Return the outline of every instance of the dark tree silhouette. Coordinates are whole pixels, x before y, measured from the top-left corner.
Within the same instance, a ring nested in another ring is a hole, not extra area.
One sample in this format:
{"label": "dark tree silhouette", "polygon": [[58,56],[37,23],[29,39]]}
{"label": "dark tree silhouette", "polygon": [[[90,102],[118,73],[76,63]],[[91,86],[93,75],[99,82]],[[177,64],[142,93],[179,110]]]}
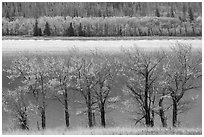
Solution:
{"label": "dark tree silhouette", "polygon": [[46,22],[44,31],[44,35],[49,36],[51,35],[49,23],[47,22]]}
{"label": "dark tree silhouette", "polygon": [[75,36],[74,29],[72,25],[72,24],[71,22],[69,27],[65,32],[65,36]]}
{"label": "dark tree silhouette", "polygon": [[82,28],[82,25],[81,22],[78,28],[78,36],[84,36],[84,32]]}
{"label": "dark tree silhouette", "polygon": [[33,31],[33,36],[38,36],[39,34],[38,22],[37,19],[36,19]]}
{"label": "dark tree silhouette", "polygon": [[38,36],[42,36],[42,32],[41,28],[38,28]]}
{"label": "dark tree silhouette", "polygon": [[127,54],[127,58],[124,65],[124,73],[128,79],[126,83],[126,85],[125,90],[126,90],[131,93],[130,96],[131,97],[136,101],[139,106],[140,112],[138,113],[141,117],[140,116],[137,120],[136,118],[136,123],[137,123],[143,119],[145,119],[145,124],[147,127],[154,126],[154,112],[153,108],[155,105],[155,97],[156,91],[153,87],[156,85],[159,80],[158,76],[161,71],[160,62],[164,59],[164,55],[160,53],[156,55],[152,53],[144,53],[137,48],[134,50],[135,49],[131,50],[135,52],[132,53],[128,52]]}

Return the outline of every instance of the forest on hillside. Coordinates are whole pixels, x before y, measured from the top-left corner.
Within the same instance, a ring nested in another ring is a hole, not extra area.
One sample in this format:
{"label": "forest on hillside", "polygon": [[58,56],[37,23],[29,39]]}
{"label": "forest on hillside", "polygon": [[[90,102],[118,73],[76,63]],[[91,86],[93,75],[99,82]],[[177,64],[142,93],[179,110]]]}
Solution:
{"label": "forest on hillside", "polygon": [[2,15],[3,15],[2,22],[2,34],[5,36],[9,35],[14,36],[20,36],[24,35],[31,36],[79,36],[88,37],[127,36],[202,36],[202,8],[201,3],[158,3],[124,2],[120,3],[118,2],[106,3],[102,2],[84,3],[77,2],[72,3],[50,2],[18,2],[14,3],[10,2],[3,2]]}
{"label": "forest on hillside", "polygon": [[[28,18],[40,17],[45,16],[49,16],[53,17],[56,16],[87,17],[111,17],[115,16],[119,17],[126,16],[134,17],[143,16],[154,16],[156,8],[160,12],[160,16],[169,16],[186,18],[189,7],[194,11],[195,17],[202,16],[202,3],[200,2],[158,2],[103,2],[3,2],[2,5],[3,6],[2,11],[2,15],[7,18],[14,17],[22,16]],[[172,11],[173,13],[175,15],[172,15]]]}

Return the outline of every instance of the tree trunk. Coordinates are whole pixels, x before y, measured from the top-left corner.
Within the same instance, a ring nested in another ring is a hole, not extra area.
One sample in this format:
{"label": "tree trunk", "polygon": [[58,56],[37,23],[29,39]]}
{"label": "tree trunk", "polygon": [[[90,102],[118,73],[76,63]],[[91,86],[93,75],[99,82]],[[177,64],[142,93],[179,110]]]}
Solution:
{"label": "tree trunk", "polygon": [[146,125],[148,128],[151,124],[150,120],[151,122],[150,116],[150,112],[148,108],[146,108],[145,111],[146,115],[145,116]]}
{"label": "tree trunk", "polygon": [[91,99],[91,94],[89,90],[87,95],[88,95],[87,105],[88,109],[88,123],[89,127],[93,127],[93,124],[92,119],[93,121],[92,117],[92,113],[91,102],[92,104]]}
{"label": "tree trunk", "polygon": [[162,35],[162,31],[160,27],[159,29],[160,35],[159,33],[160,37]]}
{"label": "tree trunk", "polygon": [[45,100],[45,94],[43,81],[43,77],[41,75],[41,81],[42,95],[42,99],[43,97],[42,101],[41,114],[41,120],[42,124],[41,122],[42,126],[43,131],[46,127],[46,120],[45,107],[46,107]]}
{"label": "tree trunk", "polygon": [[182,30],[180,26],[180,35],[182,35]]}
{"label": "tree trunk", "polygon": [[64,99],[65,103],[64,101],[65,104],[64,105],[65,109],[64,107],[65,111],[64,109],[65,113],[65,119],[67,129],[69,126],[69,118],[68,105],[68,96],[67,89],[65,89]]}
{"label": "tree trunk", "polygon": [[97,126],[96,125],[95,113],[94,112],[92,113],[93,117],[92,115],[93,119],[93,126]]}
{"label": "tree trunk", "polygon": [[36,122],[37,126],[37,129],[40,130],[40,127],[38,121]]}
{"label": "tree trunk", "polygon": [[154,127],[154,110],[151,110],[151,113],[152,117],[150,119],[150,126],[153,127]]}
{"label": "tree trunk", "polygon": [[192,23],[191,27],[192,26],[193,35],[195,35],[195,29]]}
{"label": "tree trunk", "polygon": [[163,101],[163,98],[160,98],[159,102],[159,106],[160,110],[159,108],[159,114],[162,124],[163,127],[167,127],[167,117],[166,119],[165,114],[163,108],[163,103],[162,105]]}
{"label": "tree trunk", "polygon": [[168,32],[168,36],[170,36],[170,30],[171,29],[167,28]]}
{"label": "tree trunk", "polygon": [[102,102],[100,110],[101,114],[101,126],[104,127],[106,126],[105,117],[105,111],[104,104]]}
{"label": "tree trunk", "polygon": [[173,116],[172,121],[173,127],[177,127],[177,110],[178,112],[177,107],[177,103],[176,99],[173,99]]}
{"label": "tree trunk", "polygon": [[25,130],[29,130],[27,119],[27,114],[26,116],[24,112],[22,116],[21,114],[21,118],[19,120],[21,128],[21,129]]}
{"label": "tree trunk", "polygon": [[46,123],[45,125],[46,122],[45,109],[43,106],[41,113],[41,117],[42,125],[42,129],[45,129],[46,127]]}
{"label": "tree trunk", "polygon": [[186,37],[188,33],[186,23],[185,26],[185,35]]}
{"label": "tree trunk", "polygon": [[151,31],[151,36],[155,35],[154,34],[152,28],[150,29]]}
{"label": "tree trunk", "polygon": [[148,104],[148,73],[146,73],[145,82],[145,116],[146,126],[148,126],[149,127],[151,123],[150,120],[151,120],[150,117],[150,110]]}

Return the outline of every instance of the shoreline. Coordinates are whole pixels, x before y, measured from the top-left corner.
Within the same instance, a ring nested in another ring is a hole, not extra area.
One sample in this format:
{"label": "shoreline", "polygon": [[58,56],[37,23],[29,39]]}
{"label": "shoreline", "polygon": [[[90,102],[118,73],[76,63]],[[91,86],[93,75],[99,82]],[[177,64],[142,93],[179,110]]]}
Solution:
{"label": "shoreline", "polygon": [[2,40],[69,40],[67,41],[80,40],[84,41],[93,40],[103,40],[105,41],[114,40],[118,41],[116,40],[202,40],[202,38],[201,36],[195,37],[177,37],[171,36],[173,37],[167,36],[151,36],[135,37],[65,37],[61,36],[59,37],[55,36],[43,37],[24,36],[2,36]]}

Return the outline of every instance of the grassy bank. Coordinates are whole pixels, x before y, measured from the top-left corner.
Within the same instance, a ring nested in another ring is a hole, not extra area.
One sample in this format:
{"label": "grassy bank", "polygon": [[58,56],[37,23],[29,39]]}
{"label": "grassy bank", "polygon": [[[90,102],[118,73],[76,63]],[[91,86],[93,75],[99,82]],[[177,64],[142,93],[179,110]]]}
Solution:
{"label": "grassy bank", "polygon": [[10,134],[14,135],[18,134],[31,135],[70,135],[202,135],[202,129],[198,128],[175,128],[177,129],[171,128],[145,128],[121,127],[115,127],[113,128],[96,128],[90,129],[86,128],[68,129],[68,130],[60,128],[56,129],[48,129],[44,131],[8,131],[4,132],[3,130],[3,134],[5,134],[10,135]]}
{"label": "grassy bank", "polygon": [[47,37],[40,37],[24,36],[2,36],[2,40],[178,40],[176,39],[181,40],[202,40],[202,37],[178,37],[170,36],[172,37],[166,36],[150,36],[134,37],[51,37],[53,36]]}

